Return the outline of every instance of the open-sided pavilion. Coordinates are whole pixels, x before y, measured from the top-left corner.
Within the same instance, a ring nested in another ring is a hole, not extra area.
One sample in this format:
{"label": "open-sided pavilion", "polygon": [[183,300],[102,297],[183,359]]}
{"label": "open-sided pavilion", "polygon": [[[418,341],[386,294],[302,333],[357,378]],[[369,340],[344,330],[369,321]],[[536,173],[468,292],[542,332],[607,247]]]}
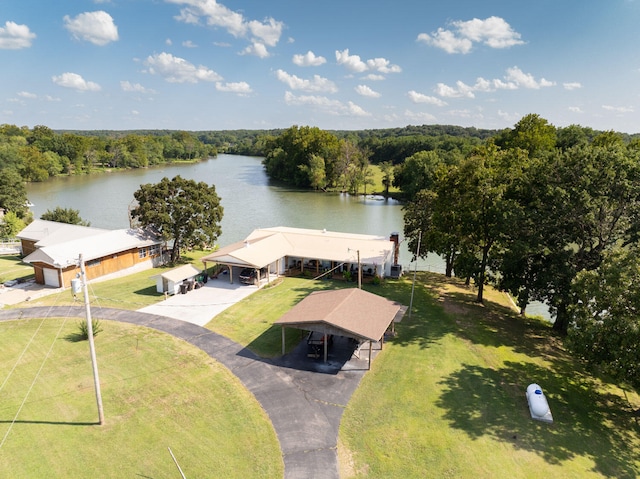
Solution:
{"label": "open-sided pavilion", "polygon": [[347,337],[360,343],[369,342],[369,368],[371,361],[372,344],[376,342],[383,346],[385,332],[397,322],[401,321],[407,309],[404,305],[358,288],[345,288],[347,289],[325,290],[312,292],[274,323],[281,326],[283,355],[285,351],[285,331],[287,327],[317,332],[323,335],[324,361],[327,361],[328,336],[333,335]]}

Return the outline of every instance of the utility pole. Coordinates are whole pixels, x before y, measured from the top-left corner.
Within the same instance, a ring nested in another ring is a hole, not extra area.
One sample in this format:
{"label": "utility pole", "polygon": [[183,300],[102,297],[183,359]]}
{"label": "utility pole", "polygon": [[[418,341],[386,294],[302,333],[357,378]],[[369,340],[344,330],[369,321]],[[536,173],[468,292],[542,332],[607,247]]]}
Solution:
{"label": "utility pole", "polygon": [[361,289],[362,289],[362,266],[360,260],[360,252],[361,251],[357,250],[358,271],[358,288]]}
{"label": "utility pole", "polygon": [[85,266],[82,254],[80,254],[79,259],[85,306],[88,336],[93,372],[99,419],[99,425],[104,425],[104,416],[98,371],[95,349],[94,343],[92,319],[91,314]]}
{"label": "utility pole", "polygon": [[412,286],[410,302],[408,319],[410,320],[411,319],[413,299],[414,295],[415,286],[417,270],[418,259],[419,255],[421,239],[421,231],[419,231],[419,235],[416,253],[415,258],[415,263],[413,279]]}

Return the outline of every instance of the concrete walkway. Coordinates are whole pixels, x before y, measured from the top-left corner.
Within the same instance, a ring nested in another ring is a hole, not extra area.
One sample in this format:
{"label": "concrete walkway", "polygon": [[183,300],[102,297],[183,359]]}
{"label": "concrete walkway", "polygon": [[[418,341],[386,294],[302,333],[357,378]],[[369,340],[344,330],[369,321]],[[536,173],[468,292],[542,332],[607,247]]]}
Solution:
{"label": "concrete walkway", "polygon": [[[331,358],[327,365],[306,360],[306,354],[300,354],[300,349],[275,361],[264,360],[231,340],[195,324],[149,313],[105,308],[92,308],[92,315],[97,318],[139,325],[151,328],[174,335],[199,348],[224,365],[252,392],[269,416],[279,440],[285,467],[284,479],[338,478],[337,445],[338,430],[344,409],[366,371],[367,362],[340,358]],[[50,317],[84,317],[84,306],[58,306],[0,310],[0,320],[8,320]]]}

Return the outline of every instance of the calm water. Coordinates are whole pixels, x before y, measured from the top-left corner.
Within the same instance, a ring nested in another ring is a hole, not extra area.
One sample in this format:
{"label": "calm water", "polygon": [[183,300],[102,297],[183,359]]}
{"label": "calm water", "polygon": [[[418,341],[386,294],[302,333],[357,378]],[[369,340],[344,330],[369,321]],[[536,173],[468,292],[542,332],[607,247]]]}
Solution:
{"label": "calm water", "polygon": [[[397,201],[333,194],[298,191],[271,183],[264,172],[260,158],[224,154],[204,162],[188,165],[171,166],[87,176],[76,176],[53,179],[44,183],[30,184],[27,188],[29,199],[34,205],[32,209],[36,218],[47,210],[59,207],[77,209],[83,219],[91,222],[91,226],[109,229],[125,228],[129,226],[128,209],[133,199],[133,194],[142,184],[159,182],[163,177],[172,178],[176,175],[214,185],[224,208],[220,246],[244,239],[254,228],[285,226],[387,236],[393,231],[403,232],[403,214],[401,206]],[[443,271],[443,264],[436,256],[418,264],[420,270]],[[400,263],[407,272],[412,257],[403,243],[401,247]]]}
{"label": "calm water", "polygon": [[[173,178],[177,175],[215,185],[223,207],[222,234],[218,242],[222,246],[244,239],[255,228],[284,226],[386,236],[393,232],[399,232],[402,240],[403,214],[401,204],[394,200],[385,200],[368,197],[298,191],[269,182],[261,163],[261,158],[223,154],[204,162],[187,165],[171,166],[167,165],[156,168],[83,176],[62,177],[27,186],[29,200],[33,203],[34,218],[38,218],[46,211],[59,207],[79,210],[80,216],[94,227],[109,229],[120,229],[129,227],[128,208],[134,199],[133,194],[142,184],[159,182],[163,177]],[[437,255],[432,255],[417,263],[417,269],[444,273],[444,263]],[[416,262],[411,264],[412,255],[403,241],[400,250],[400,261],[406,274],[416,269]],[[546,305],[535,303],[528,308],[528,313],[549,317]]]}

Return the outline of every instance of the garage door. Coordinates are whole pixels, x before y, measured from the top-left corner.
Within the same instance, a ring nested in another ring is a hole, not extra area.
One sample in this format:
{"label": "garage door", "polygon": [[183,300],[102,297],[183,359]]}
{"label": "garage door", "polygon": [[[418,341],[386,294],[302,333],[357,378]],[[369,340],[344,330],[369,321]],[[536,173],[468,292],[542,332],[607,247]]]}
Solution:
{"label": "garage door", "polygon": [[45,285],[50,286],[56,287],[60,287],[59,274],[58,270],[49,268],[43,268],[44,280]]}

